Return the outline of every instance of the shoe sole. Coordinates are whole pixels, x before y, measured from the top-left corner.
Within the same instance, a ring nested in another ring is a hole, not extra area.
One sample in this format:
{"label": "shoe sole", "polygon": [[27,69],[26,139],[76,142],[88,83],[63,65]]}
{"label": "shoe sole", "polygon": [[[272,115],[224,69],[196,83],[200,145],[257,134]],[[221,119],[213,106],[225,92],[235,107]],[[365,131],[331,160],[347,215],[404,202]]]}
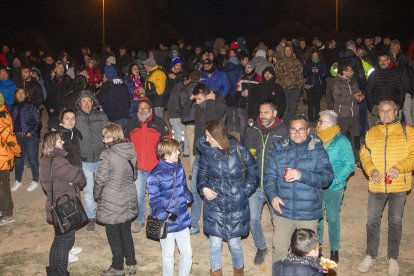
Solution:
{"label": "shoe sole", "polygon": [[82,249],[80,248],[81,249],[73,250],[74,251],[70,250],[70,254],[75,255],[76,255],[82,252]]}
{"label": "shoe sole", "polygon": [[15,219],[11,220],[10,220],[3,222],[0,223],[0,226],[5,225],[11,223],[15,221]]}

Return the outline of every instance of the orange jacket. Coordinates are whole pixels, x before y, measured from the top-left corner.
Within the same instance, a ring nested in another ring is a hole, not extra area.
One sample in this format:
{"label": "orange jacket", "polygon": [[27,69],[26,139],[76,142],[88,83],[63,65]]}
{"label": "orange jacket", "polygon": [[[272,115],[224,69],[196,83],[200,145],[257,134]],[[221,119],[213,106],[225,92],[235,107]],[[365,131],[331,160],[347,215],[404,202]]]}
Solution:
{"label": "orange jacket", "polygon": [[11,170],[14,166],[14,159],[15,155],[21,154],[21,149],[17,141],[13,131],[13,127],[12,118],[7,110],[5,105],[0,106],[0,171]]}

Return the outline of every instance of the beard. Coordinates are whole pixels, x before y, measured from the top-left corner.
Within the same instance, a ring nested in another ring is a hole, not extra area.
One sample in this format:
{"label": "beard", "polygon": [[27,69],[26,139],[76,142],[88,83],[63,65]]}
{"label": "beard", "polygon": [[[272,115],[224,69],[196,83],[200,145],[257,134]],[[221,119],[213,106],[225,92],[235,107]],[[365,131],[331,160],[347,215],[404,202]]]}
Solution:
{"label": "beard", "polygon": [[143,114],[139,114],[137,115],[139,120],[139,121],[144,122],[150,117],[151,113],[147,113]]}

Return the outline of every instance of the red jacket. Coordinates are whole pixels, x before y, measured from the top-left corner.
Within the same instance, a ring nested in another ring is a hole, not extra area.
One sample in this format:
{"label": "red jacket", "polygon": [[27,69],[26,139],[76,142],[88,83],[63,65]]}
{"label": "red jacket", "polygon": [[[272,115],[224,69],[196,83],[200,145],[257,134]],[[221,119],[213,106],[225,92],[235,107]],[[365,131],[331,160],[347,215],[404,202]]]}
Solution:
{"label": "red jacket", "polygon": [[164,138],[169,138],[170,133],[168,128],[163,120],[156,116],[151,116],[144,122],[139,121],[137,117],[130,120],[124,131],[125,137],[131,141],[134,145],[135,150],[137,157],[137,163],[136,165],[137,169],[145,171],[151,171],[158,163],[156,152],[156,146],[159,141]]}
{"label": "red jacket", "polygon": [[92,86],[92,85],[99,84],[103,81],[103,76],[99,68],[93,68],[87,67],[86,70],[88,74],[89,78],[88,79],[88,84]]}
{"label": "red jacket", "polygon": [[3,67],[6,68],[8,67],[7,59],[4,53],[0,53],[0,62]]}

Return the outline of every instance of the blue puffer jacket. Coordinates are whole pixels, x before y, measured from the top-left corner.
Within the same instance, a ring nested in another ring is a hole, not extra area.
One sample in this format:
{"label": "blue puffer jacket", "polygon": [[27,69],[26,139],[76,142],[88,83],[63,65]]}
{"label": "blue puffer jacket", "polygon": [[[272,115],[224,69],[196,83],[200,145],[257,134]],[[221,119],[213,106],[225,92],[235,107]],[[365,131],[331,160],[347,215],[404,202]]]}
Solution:
{"label": "blue puffer jacket", "polygon": [[224,71],[228,79],[229,83],[229,88],[228,95],[230,96],[234,96],[235,94],[238,80],[242,77],[244,73],[243,68],[241,65],[230,62],[225,65],[223,72]]}
{"label": "blue puffer jacket", "polygon": [[5,100],[5,102],[9,109],[11,107],[14,101],[14,93],[16,89],[16,87],[15,83],[11,80],[7,79],[8,80],[0,80],[0,93],[2,93]]}
{"label": "blue puffer jacket", "polygon": [[209,74],[203,71],[202,73],[200,82],[207,85],[210,89],[210,90],[219,93],[224,99],[228,93],[230,88],[230,84],[228,79],[225,73],[217,70],[216,70]]}
{"label": "blue puffer jacket", "polygon": [[[285,205],[281,205],[282,214],[276,212],[277,215],[294,220],[314,220],[322,217],[322,188],[329,186],[332,182],[333,178],[333,171],[327,154],[319,138],[310,136],[303,142],[298,144],[288,139],[275,142],[275,148],[267,163],[264,176],[264,188],[269,201],[270,202],[277,196],[281,198]],[[288,183],[284,181],[284,170],[287,168],[298,169],[301,173],[301,180]]]}
{"label": "blue puffer jacket", "polygon": [[[25,103],[23,107],[21,108],[20,113],[21,126],[23,134],[25,135],[30,132],[31,136],[32,135],[36,134],[39,128],[40,124],[40,117],[39,112],[34,105],[33,105],[29,103]],[[19,110],[15,103],[11,108],[10,111],[11,116],[12,114],[13,121],[13,125],[16,125],[16,121],[18,114]]]}
{"label": "blue puffer jacket", "polygon": [[223,151],[217,148],[210,147],[206,140],[205,135],[197,141],[197,147],[201,153],[197,181],[197,188],[200,194],[203,195],[203,188],[207,187],[218,193],[215,199],[210,201],[204,198],[204,207],[203,218],[204,232],[208,235],[220,237],[226,240],[237,237],[243,237],[248,235],[249,231],[250,211],[249,212],[248,198],[256,189],[258,181],[258,171],[256,161],[246,147],[239,145],[239,151],[246,168],[246,178],[243,180],[242,171],[242,165],[237,150],[238,141],[234,139],[229,140],[231,148],[228,156],[224,155]]}
{"label": "blue puffer jacket", "polygon": [[332,183],[329,187],[330,190],[334,190],[336,191],[345,189],[347,179],[350,174],[354,171],[355,166],[355,162],[352,147],[350,142],[347,137],[339,133],[339,134],[332,138],[331,142],[326,150],[328,154],[331,165],[333,169],[334,174],[334,178]]}
{"label": "blue puffer jacket", "polygon": [[[165,221],[168,217],[169,213],[173,214],[177,216],[174,221],[169,220],[167,224],[167,230],[169,233],[178,232],[186,228],[190,227],[191,223],[190,215],[187,209],[187,204],[193,201],[192,193],[188,189],[186,183],[186,176],[183,167],[177,162],[171,163],[161,160],[155,168],[151,172],[147,180],[149,198],[151,210],[151,214],[159,220]],[[174,180],[175,182],[175,196],[174,193]]]}

